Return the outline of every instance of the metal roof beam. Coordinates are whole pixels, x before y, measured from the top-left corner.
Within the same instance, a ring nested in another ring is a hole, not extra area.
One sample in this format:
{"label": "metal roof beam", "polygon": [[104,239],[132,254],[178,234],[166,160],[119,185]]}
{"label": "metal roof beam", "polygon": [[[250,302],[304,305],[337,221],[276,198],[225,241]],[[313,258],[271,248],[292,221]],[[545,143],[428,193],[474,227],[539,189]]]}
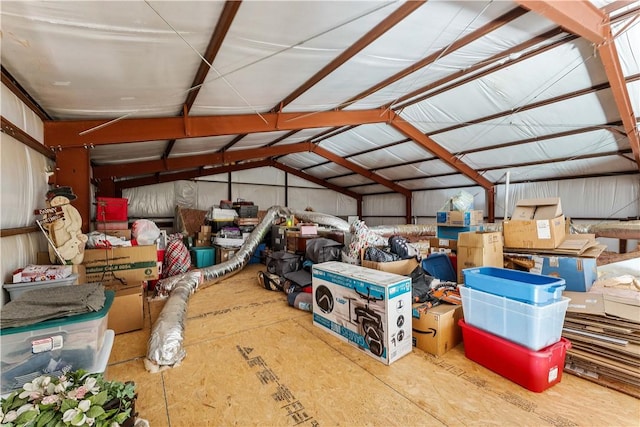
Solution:
{"label": "metal roof beam", "polygon": [[44,121],[44,140],[46,146],[60,148],[147,141],[226,135],[246,134],[264,132],[365,124],[387,122],[390,118],[390,111],[383,109],[370,109],[372,110],[344,111],[274,113],[236,115],[202,116],[97,120]]}
{"label": "metal roof beam", "polygon": [[93,169],[93,175],[95,179],[107,179],[174,171],[196,168],[209,165],[218,165],[228,163],[265,158],[280,155],[311,151],[314,145],[306,141],[301,143],[284,145],[265,148],[258,148],[199,155],[172,158],[166,159],[120,164],[96,166]]}
{"label": "metal roof beam", "polygon": [[273,107],[272,111],[277,111],[281,110],[346,62],[396,25],[418,8],[424,4],[427,0],[417,0],[404,3],[372,29],[353,44],[346,49],[332,61],[311,77],[283,100]]}
{"label": "metal roof beam", "polygon": [[492,190],[493,184],[472,168],[463,162],[455,155],[444,148],[398,115],[397,115],[388,123],[400,132],[410,138],[423,147],[438,157],[443,161],[475,182],[486,190]]}
{"label": "metal roof beam", "polygon": [[581,36],[593,43],[598,44],[605,42],[606,38],[606,29],[609,21],[608,16],[601,11],[589,1],[579,0],[570,1],[528,0],[516,0],[520,5],[538,14],[543,16],[574,34]]}
{"label": "metal roof beam", "polygon": [[569,31],[582,37],[594,44],[597,48],[610,84],[611,90],[638,167],[640,170],[640,137],[634,114],[611,29],[610,20],[608,15],[588,1],[557,1],[535,0],[516,0],[519,4],[551,20]]}
{"label": "metal roof beam", "polygon": [[116,181],[115,184],[116,189],[120,190],[128,188],[132,188],[149,185],[180,180],[190,180],[199,177],[250,169],[271,166],[272,160],[266,160],[254,161],[237,164],[227,165],[211,168],[200,168],[188,171],[174,172],[162,174],[157,174],[153,176]]}
{"label": "metal roof beam", "polygon": [[271,161],[271,165],[270,165],[287,173],[291,174],[308,181],[332,190],[336,192],[340,193],[360,201],[362,200],[362,195],[348,190],[344,188],[328,182],[324,180],[308,174],[296,169],[291,167],[275,161]]}
{"label": "metal roof beam", "polygon": [[318,146],[314,146],[310,151],[335,163],[351,170],[356,173],[374,181],[399,193],[410,199],[412,193],[411,191],[388,180],[368,170],[349,161],[338,155]]}

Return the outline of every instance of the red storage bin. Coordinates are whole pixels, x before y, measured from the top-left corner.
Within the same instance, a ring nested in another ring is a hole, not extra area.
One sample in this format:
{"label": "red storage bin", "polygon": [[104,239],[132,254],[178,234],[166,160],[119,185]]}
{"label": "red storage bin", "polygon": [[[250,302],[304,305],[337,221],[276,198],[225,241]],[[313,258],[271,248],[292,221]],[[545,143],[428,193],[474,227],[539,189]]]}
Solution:
{"label": "red storage bin", "polygon": [[565,360],[566,352],[571,346],[571,342],[563,338],[556,343],[537,351],[532,350],[467,324],[462,319],[458,321],[462,329],[465,354],[467,358],[479,364],[533,392],[541,392],[560,382],[562,377]]}
{"label": "red storage bin", "polygon": [[96,213],[96,221],[128,221],[128,199],[124,198],[95,197],[97,206]]}

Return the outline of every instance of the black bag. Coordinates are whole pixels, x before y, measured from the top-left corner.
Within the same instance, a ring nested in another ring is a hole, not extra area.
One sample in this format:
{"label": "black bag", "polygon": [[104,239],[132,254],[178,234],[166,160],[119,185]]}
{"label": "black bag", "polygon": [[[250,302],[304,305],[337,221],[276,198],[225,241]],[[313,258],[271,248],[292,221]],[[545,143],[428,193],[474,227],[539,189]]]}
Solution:
{"label": "black bag", "polygon": [[287,273],[283,276],[286,280],[284,286],[285,287],[284,291],[288,294],[296,292],[306,291],[310,292],[310,288],[312,285],[312,274],[304,269],[294,272]]}
{"label": "black bag", "polygon": [[365,260],[377,262],[391,262],[401,260],[397,254],[385,251],[381,249],[374,247],[368,247],[365,249],[364,258]]}
{"label": "black bag", "polygon": [[266,257],[266,267],[268,272],[283,277],[287,273],[300,270],[302,265],[302,260],[300,255],[295,254],[284,251],[275,251]]}
{"label": "black bag", "polygon": [[308,240],[306,243],[306,247],[305,254],[306,258],[314,263],[321,263],[331,261],[341,261],[341,250],[343,246],[342,244],[331,239],[321,237]]}
{"label": "black bag", "polygon": [[275,291],[284,291],[283,280],[280,276],[266,272],[260,271],[258,274],[258,281],[265,289]]}
{"label": "black bag", "polygon": [[391,249],[391,252],[396,254],[402,259],[408,259],[413,258],[418,256],[418,252],[416,248],[410,244],[408,240],[404,237],[400,236],[391,236],[388,240],[389,245]]}
{"label": "black bag", "polygon": [[412,282],[412,295],[414,303],[424,302],[428,300],[431,292],[431,283],[434,279],[433,277],[426,275],[424,271],[420,265],[412,271],[410,275]]}

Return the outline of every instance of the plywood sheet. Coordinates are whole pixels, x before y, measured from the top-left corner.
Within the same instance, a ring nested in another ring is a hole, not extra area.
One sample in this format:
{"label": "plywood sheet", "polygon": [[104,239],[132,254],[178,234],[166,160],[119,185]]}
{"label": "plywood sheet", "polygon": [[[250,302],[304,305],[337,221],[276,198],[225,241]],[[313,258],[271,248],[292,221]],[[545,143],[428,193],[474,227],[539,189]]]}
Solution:
{"label": "plywood sheet", "polygon": [[[313,326],[311,314],[287,306],[285,295],[260,288],[255,279],[257,271],[265,267],[259,264],[249,266],[239,273],[193,294],[188,305],[185,338],[186,357],[179,366],[154,374],[144,371],[143,360],[150,326],[134,333],[117,335],[108,370],[109,377],[124,380],[133,379],[139,386],[138,412],[154,426],[260,425],[267,426],[374,425],[378,426],[505,425],[567,426],[596,425],[637,426],[640,418],[640,401],[630,396],[566,373],[560,383],[542,393],[533,393],[467,359],[462,344],[440,357],[432,356],[418,349],[387,367],[356,348]],[[152,301],[148,306],[149,326],[160,311],[163,303]]]}

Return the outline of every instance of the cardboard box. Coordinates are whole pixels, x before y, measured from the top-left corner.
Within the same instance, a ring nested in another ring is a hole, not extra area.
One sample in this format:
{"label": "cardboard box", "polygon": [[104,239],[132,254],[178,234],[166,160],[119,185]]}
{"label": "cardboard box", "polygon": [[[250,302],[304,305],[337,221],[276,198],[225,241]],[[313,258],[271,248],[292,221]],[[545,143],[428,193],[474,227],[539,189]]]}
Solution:
{"label": "cardboard box", "polygon": [[563,296],[570,298],[570,301],[566,312],[586,313],[588,314],[605,315],[605,305],[603,293],[564,291]]}
{"label": "cardboard box", "polygon": [[209,241],[210,243],[212,235],[211,232],[206,232],[200,231],[196,233],[196,240],[200,240]]}
{"label": "cardboard box", "polygon": [[95,221],[94,224],[95,230],[99,231],[110,230],[125,230],[129,229],[129,225],[128,221],[115,221],[107,222],[101,221],[99,222]]}
{"label": "cardboard box", "polygon": [[466,226],[479,225],[483,223],[483,210],[469,210],[467,211],[438,211],[436,214],[436,222],[438,225],[453,226]]}
{"label": "cardboard box", "polygon": [[545,249],[553,249],[559,247],[565,237],[565,219],[562,212],[559,198],[547,198],[545,199],[527,199],[518,201],[511,219],[503,222],[504,246],[510,248]]}
{"label": "cardboard box", "polygon": [[235,253],[239,248],[228,248],[216,245],[215,247],[214,245],[215,251],[215,257],[216,261],[215,264],[219,264],[223,262],[227,261],[233,257]]}
{"label": "cardboard box", "polygon": [[555,218],[563,214],[561,206],[560,198],[539,198],[537,199],[525,199],[518,201],[511,217],[512,220],[522,220],[545,219]]}
{"label": "cardboard box", "polygon": [[326,262],[313,265],[312,275],[313,305],[313,324],[327,332],[355,346],[373,358],[387,365],[392,363],[412,351],[411,328],[411,278],[400,275],[377,271],[341,262]]}
{"label": "cardboard box", "polygon": [[[528,254],[506,253],[504,259],[508,261],[511,258],[518,260],[518,265],[520,270],[526,270],[532,273],[540,274],[564,279],[566,284],[566,291],[588,292],[597,278],[597,259],[584,257],[562,256],[543,254]],[[527,267],[525,261],[530,259],[530,263]]]}
{"label": "cardboard box", "polygon": [[430,242],[431,252],[446,252],[447,248],[450,251],[456,251],[457,247],[457,240],[453,239],[447,239],[435,237],[431,237],[429,241]]}
{"label": "cardboard box", "polygon": [[125,287],[116,285],[112,286],[107,286],[107,289],[115,290],[115,297],[109,313],[107,328],[113,330],[117,334],[142,329],[144,325],[143,318],[143,288],[141,283],[137,285]]}
{"label": "cardboard box", "polygon": [[464,283],[464,277],[461,271],[466,268],[487,266],[503,268],[503,252],[502,233],[498,232],[466,232],[459,234],[457,254],[457,277],[458,283]]}
{"label": "cardboard box", "polygon": [[150,245],[126,247],[117,247],[106,249],[86,249],[83,262],[86,269],[86,279],[88,283],[99,282],[107,283],[112,282],[121,283],[119,279],[130,285],[141,281],[158,279],[157,256],[157,252],[156,245]]}
{"label": "cardboard box", "polygon": [[197,247],[207,247],[211,246],[211,239],[196,239],[194,242],[194,246]]}
{"label": "cardboard box", "polygon": [[614,295],[609,295],[598,291],[584,292],[564,291],[562,295],[571,299],[566,312],[582,313],[598,315],[608,315],[617,317],[628,320],[633,322],[640,323],[640,306],[638,302],[631,299],[622,300]]}
{"label": "cardboard box", "polygon": [[413,304],[412,311],[412,341],[414,346],[426,352],[439,356],[445,353],[458,345],[462,340],[462,332],[458,322],[463,316],[462,305],[442,304],[434,307],[428,308],[428,304],[424,303]]}
{"label": "cardboard box", "polygon": [[410,275],[413,270],[419,265],[418,261],[414,258],[403,260],[387,262],[377,262],[366,260],[364,258],[365,249],[361,249],[361,266],[367,268],[391,273],[405,276]]}

